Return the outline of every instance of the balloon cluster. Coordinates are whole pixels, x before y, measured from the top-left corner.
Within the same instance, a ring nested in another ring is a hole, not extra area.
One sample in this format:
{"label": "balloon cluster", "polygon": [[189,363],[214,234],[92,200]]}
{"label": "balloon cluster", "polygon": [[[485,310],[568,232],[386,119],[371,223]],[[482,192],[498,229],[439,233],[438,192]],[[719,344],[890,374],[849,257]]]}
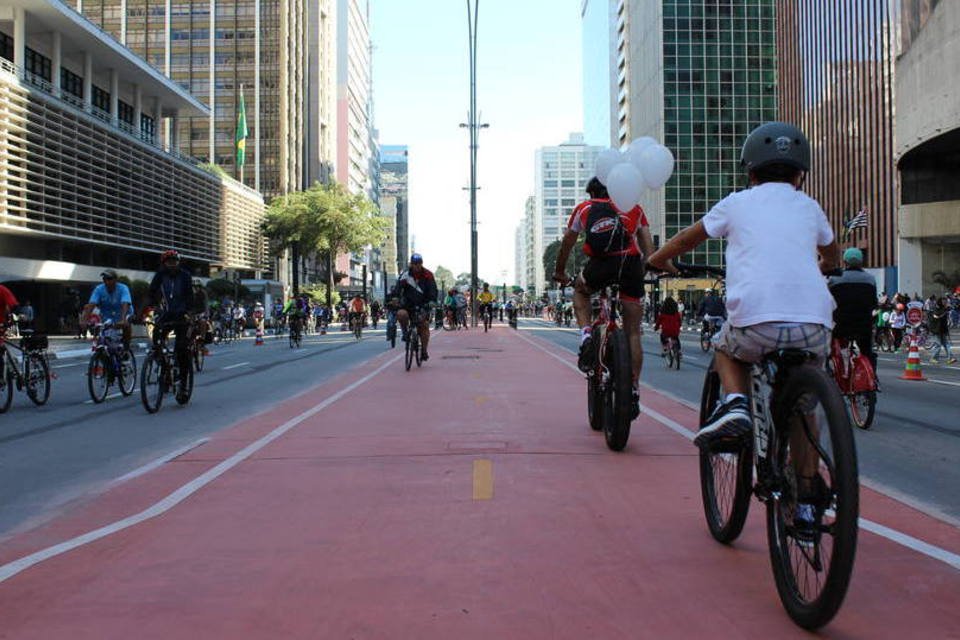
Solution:
{"label": "balloon cluster", "polygon": [[674,157],[671,151],[651,137],[642,137],[633,141],[623,153],[613,148],[602,151],[598,156],[596,166],[596,177],[606,188],[615,206],[622,211],[629,211],[638,204],[641,196],[646,189],[659,190],[672,176],[674,165]]}

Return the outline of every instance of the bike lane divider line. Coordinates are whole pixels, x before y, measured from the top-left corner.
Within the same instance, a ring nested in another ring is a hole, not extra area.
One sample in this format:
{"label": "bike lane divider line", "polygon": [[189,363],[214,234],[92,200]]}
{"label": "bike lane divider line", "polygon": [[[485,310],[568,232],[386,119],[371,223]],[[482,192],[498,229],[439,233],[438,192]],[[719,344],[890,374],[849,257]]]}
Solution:
{"label": "bike lane divider line", "polygon": [[158,468],[176,458],[195,449],[200,446],[209,442],[212,438],[204,437],[166,454],[155,460],[135,469],[132,471],[117,478],[110,482],[109,486],[110,488],[146,474]]}
{"label": "bike lane divider line", "polygon": [[956,382],[946,381],[929,378],[928,377],[928,381],[936,384],[952,386],[960,387],[960,383]]}
{"label": "bike lane divider line", "polygon": [[[938,546],[926,542],[910,535],[865,518],[859,517],[859,524],[861,528],[874,534],[933,559],[944,563],[960,571],[960,555]],[[647,405],[641,404],[641,411],[664,426],[685,438],[692,441],[695,435],[693,431],[673,420],[654,410]],[[517,334],[517,337],[536,347],[560,362],[578,374],[583,375],[573,363],[523,335]],[[655,392],[660,393],[648,385],[643,385]],[[899,502],[895,496],[887,497]],[[928,517],[935,520],[933,516],[924,513]],[[917,509],[911,505],[905,505],[911,508]]]}
{"label": "bike lane divider line", "polygon": [[164,498],[138,513],[43,549],[0,566],[0,584],[35,565],[134,526],[163,514],[175,507],[186,499],[294,428],[374,378],[400,359],[398,354],[369,373],[328,397],[304,412],[288,420],[249,445],[177,489]]}
{"label": "bike lane divider line", "polygon": [[231,365],[222,368],[224,371],[233,369],[245,366],[250,365],[250,362],[243,362]]}
{"label": "bike lane divider line", "polygon": [[[123,394],[120,392],[116,392],[108,395],[103,399],[106,400],[115,399],[123,397]],[[94,404],[94,401],[91,399],[87,399],[89,400],[84,401],[84,404]]]}

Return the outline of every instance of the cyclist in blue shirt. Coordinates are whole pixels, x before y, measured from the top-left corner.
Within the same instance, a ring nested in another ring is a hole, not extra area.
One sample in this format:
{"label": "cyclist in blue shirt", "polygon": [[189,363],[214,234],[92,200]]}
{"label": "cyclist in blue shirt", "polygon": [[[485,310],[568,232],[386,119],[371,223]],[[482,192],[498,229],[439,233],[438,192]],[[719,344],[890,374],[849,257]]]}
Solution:
{"label": "cyclist in blue shirt", "polygon": [[124,346],[129,346],[131,333],[129,321],[134,312],[131,294],[128,286],[117,281],[117,273],[110,268],[101,273],[102,283],[95,287],[88,302],[83,309],[83,323],[88,324],[90,314],[94,308],[99,308],[102,321],[110,321],[116,326],[122,329]]}

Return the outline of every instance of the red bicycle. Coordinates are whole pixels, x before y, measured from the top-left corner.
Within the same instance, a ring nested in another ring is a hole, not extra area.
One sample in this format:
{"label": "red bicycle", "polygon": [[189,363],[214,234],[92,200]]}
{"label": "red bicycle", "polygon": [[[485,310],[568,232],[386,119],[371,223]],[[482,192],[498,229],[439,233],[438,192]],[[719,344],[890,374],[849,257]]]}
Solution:
{"label": "red bicycle", "polygon": [[833,338],[829,368],[849,408],[852,421],[858,428],[869,429],[874,419],[877,395],[877,383],[876,376],[870,361],[866,356],[860,353],[855,342],[847,338]]}
{"label": "red bicycle", "polygon": [[629,342],[620,320],[621,311],[618,286],[612,285],[600,291],[598,299],[599,307],[592,326],[591,338],[594,342],[595,360],[587,376],[588,416],[591,428],[598,431],[603,430],[607,446],[614,451],[622,451],[628,442],[632,418],[632,372]]}

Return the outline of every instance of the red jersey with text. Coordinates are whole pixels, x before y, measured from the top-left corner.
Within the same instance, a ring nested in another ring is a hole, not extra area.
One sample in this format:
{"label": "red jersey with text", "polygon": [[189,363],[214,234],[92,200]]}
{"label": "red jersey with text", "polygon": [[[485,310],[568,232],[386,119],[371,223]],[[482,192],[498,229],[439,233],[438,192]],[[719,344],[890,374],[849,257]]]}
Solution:
{"label": "red jersey with text", "polygon": [[[637,206],[625,213],[618,211],[620,220],[626,233],[631,237],[627,249],[608,253],[605,255],[641,255],[641,250],[636,235],[640,228],[649,226],[648,221],[641,207]],[[582,202],[575,207],[568,221],[567,229],[578,234],[588,232],[588,222],[591,206],[595,203],[602,203],[615,208],[612,202],[608,199],[597,199]],[[586,255],[593,257],[595,252],[585,242],[583,250]]]}

